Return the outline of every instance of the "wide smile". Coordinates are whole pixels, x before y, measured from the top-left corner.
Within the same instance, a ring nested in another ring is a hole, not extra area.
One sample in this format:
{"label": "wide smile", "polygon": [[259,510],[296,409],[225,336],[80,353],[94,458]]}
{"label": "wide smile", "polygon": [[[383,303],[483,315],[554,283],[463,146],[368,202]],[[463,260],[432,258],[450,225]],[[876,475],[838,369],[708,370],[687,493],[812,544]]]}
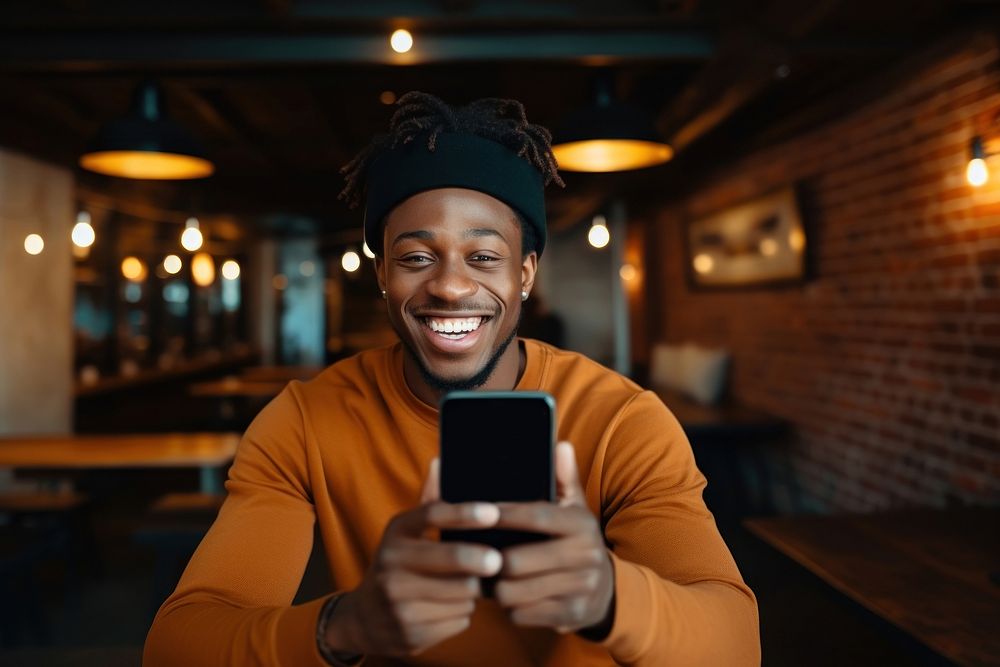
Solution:
{"label": "wide smile", "polygon": [[452,316],[446,316],[433,315],[417,317],[425,337],[432,346],[444,353],[453,353],[466,351],[476,343],[484,326],[493,317],[484,315]]}

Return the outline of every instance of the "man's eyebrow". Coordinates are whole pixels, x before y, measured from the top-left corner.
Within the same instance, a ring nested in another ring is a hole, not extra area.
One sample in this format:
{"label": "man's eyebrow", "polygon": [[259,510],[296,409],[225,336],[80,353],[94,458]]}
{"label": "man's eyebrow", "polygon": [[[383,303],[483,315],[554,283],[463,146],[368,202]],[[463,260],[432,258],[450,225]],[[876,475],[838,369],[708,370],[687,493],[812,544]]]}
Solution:
{"label": "man's eyebrow", "polygon": [[434,236],[431,232],[423,230],[417,230],[415,231],[405,232],[398,235],[393,241],[391,246],[394,246],[404,240],[412,238],[422,240],[433,240]]}
{"label": "man's eyebrow", "polygon": [[488,228],[473,228],[466,231],[463,236],[466,238],[475,238],[495,236],[506,242],[506,240],[500,232],[494,229]]}

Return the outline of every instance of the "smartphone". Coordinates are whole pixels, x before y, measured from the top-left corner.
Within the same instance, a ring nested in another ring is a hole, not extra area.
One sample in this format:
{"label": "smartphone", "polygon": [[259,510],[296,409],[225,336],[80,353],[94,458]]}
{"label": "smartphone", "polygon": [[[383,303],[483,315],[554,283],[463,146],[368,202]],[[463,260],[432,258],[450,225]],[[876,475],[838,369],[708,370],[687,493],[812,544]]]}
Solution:
{"label": "smartphone", "polygon": [[[453,503],[473,501],[500,502],[555,501],[554,455],[555,433],[555,399],[545,392],[514,392],[463,391],[446,394],[440,409],[440,479],[442,500]],[[442,531],[442,540],[478,542],[502,549],[509,546],[548,539],[548,535],[525,531],[486,529]]]}

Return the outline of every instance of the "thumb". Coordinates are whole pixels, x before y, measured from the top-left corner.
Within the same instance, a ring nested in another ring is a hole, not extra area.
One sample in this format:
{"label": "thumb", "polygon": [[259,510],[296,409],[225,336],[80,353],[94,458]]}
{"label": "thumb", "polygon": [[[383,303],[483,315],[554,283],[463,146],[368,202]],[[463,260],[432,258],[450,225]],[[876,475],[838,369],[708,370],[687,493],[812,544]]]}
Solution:
{"label": "thumb", "polygon": [[440,499],[440,459],[436,457],[431,460],[428,472],[421,495],[421,504],[425,504],[430,502],[434,502]]}
{"label": "thumb", "polygon": [[555,454],[555,469],[557,500],[560,505],[585,505],[584,492],[580,483],[576,460],[575,449],[571,443],[563,441],[557,444]]}

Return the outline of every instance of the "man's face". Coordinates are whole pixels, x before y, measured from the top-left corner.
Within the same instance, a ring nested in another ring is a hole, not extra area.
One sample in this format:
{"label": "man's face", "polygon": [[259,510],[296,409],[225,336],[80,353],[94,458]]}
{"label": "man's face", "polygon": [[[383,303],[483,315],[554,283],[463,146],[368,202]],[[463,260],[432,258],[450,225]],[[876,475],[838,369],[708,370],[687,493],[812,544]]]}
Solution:
{"label": "man's face", "polygon": [[[455,188],[429,190],[410,197],[389,213],[384,228],[384,256],[375,260],[379,283],[386,292],[390,322],[423,372],[424,378],[436,391],[458,387],[479,376],[492,375],[492,366],[502,365],[506,370],[520,361],[517,346],[506,348],[516,331],[520,315],[522,290],[531,291],[537,263],[536,253],[521,257],[521,229],[510,206],[479,191]],[[482,386],[492,388],[487,380]]]}

